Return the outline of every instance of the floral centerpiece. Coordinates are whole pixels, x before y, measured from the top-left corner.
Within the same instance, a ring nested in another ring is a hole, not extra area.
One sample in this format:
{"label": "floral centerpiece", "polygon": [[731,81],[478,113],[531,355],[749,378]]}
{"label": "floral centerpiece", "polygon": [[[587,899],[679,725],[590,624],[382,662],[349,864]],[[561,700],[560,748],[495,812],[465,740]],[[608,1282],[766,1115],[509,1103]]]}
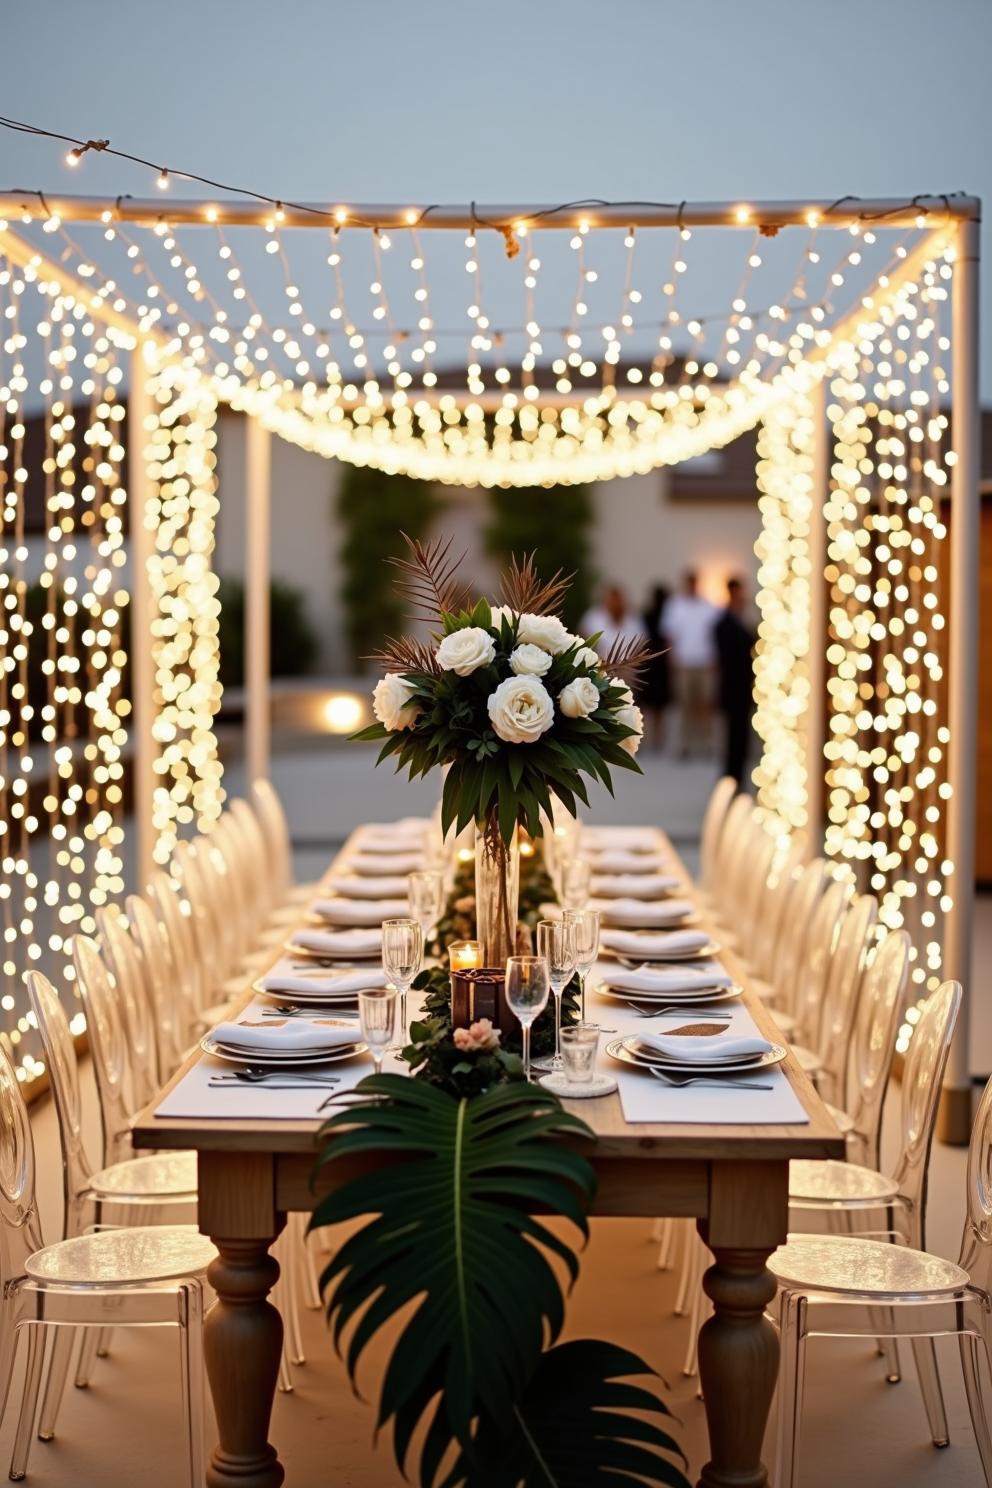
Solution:
{"label": "floral centerpiece", "polygon": [[376,722],[355,738],[383,741],[378,763],[390,756],[413,777],[446,767],[441,816],[444,834],[477,823],[476,927],[489,966],[500,966],[514,945],[516,922],[513,845],[518,824],[536,838],[553,816],[555,797],[573,816],[579,800],[588,806],[587,781],[598,780],[611,790],[614,767],[640,771],[635,758],[644,727],[629,682],[653,654],[639,641],[617,643],[604,657],[595,650],[597,638],[572,634],[556,612],[570,582],[559,573],[547,582],[538,578],[533,556],[513,561],[501,582],[498,604],[482,598],[473,604],[458,573],[461,560],[450,557],[451,539],[425,545],[407,538],[409,557],[394,561],[416,617],[431,625],[430,639],[392,639],[374,659],[386,668],[372,695]]}

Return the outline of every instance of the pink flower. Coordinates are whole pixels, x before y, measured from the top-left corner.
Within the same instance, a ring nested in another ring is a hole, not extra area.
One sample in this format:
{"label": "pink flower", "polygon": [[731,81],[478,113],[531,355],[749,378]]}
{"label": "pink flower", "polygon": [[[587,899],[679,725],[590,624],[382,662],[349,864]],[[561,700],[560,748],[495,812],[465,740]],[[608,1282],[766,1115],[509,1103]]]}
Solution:
{"label": "pink flower", "polygon": [[493,1050],[499,1046],[500,1030],[494,1029],[489,1019],[481,1019],[466,1029],[461,1027],[454,1030],[453,1039],[456,1048],[462,1053],[473,1053]]}

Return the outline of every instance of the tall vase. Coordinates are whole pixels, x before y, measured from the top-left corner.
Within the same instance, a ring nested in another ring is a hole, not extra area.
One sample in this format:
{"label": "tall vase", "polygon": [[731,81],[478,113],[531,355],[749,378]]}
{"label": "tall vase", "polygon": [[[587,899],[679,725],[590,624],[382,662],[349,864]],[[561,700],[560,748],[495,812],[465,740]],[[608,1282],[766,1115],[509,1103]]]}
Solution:
{"label": "tall vase", "polygon": [[515,833],[510,848],[503,842],[494,814],[477,830],[475,854],[476,918],[476,934],[482,948],[482,964],[488,968],[504,968],[507,957],[515,951],[519,890],[519,852]]}

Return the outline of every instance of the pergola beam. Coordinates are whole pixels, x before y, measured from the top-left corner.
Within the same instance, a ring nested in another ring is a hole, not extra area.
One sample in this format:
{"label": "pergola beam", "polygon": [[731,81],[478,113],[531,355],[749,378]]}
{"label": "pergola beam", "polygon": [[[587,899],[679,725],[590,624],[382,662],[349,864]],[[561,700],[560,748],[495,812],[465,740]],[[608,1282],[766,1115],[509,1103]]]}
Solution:
{"label": "pergola beam", "polygon": [[267,226],[277,220],[280,227],[338,229],[373,228],[465,231],[522,224],[535,230],[592,228],[775,227],[815,224],[842,229],[856,222],[883,227],[910,227],[924,220],[929,227],[952,221],[978,221],[979,199],[962,194],[905,198],[841,198],[837,200],[814,200],[657,203],[638,201],[611,203],[591,201],[562,204],[353,204],[333,201],[279,204],[250,198],[182,199],[161,195],[157,198],[66,196],[19,191],[0,192],[0,214],[39,221],[55,215],[67,222],[93,221],[241,226]]}

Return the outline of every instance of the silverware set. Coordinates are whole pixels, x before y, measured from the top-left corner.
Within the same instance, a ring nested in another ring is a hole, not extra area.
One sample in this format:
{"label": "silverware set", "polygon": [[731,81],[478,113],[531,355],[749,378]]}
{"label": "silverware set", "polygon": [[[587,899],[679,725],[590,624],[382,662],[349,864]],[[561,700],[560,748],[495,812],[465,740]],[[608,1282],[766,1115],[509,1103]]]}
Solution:
{"label": "silverware set", "polygon": [[766,1091],[774,1089],[771,1083],[757,1083],[748,1079],[730,1079],[719,1076],[697,1075],[684,1075],[667,1072],[653,1066],[649,1066],[649,1073],[664,1084],[676,1088],[697,1085],[703,1085],[719,1088],[731,1088],[743,1090]]}
{"label": "silverware set", "polygon": [[672,1017],[694,1021],[727,1021],[727,1015],[714,1010],[691,1007],[684,1009],[673,1006],[656,1007],[626,1000],[624,1005],[638,1016],[643,1018]]}

